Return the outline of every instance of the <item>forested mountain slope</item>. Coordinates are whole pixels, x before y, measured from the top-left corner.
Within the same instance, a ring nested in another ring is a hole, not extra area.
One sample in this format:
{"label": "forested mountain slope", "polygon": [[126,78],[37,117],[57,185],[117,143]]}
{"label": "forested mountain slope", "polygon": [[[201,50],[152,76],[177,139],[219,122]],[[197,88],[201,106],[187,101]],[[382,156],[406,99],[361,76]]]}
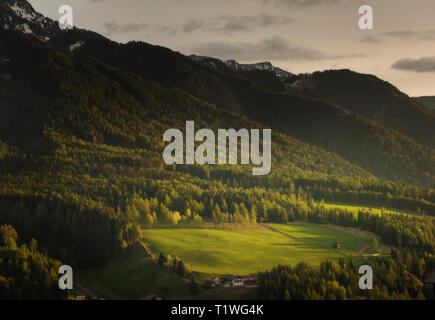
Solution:
{"label": "forested mountain slope", "polygon": [[309,98],[299,95],[290,95],[274,93],[258,87],[248,81],[236,76],[231,76],[195,63],[189,58],[168,49],[139,42],[132,42],[124,45],[113,42],[97,34],[86,31],[74,31],[59,35],[52,40],[53,45],[68,52],[70,45],[79,41],[83,42],[81,47],[73,51],[74,55],[91,56],[110,64],[133,72],[166,86],[176,86],[202,99],[234,112],[245,115],[249,118],[288,134],[311,144],[317,145],[340,156],[379,177],[399,182],[430,186],[434,185],[433,173],[435,169],[435,151],[419,144],[407,137],[366,118],[356,115],[341,107],[322,100]]}
{"label": "forested mountain slope", "polygon": [[295,75],[274,67],[269,63],[261,63],[245,65],[232,61],[225,62],[211,57],[190,56],[191,59],[206,67],[216,70],[228,75],[237,75],[252,82],[259,87],[278,93],[300,94],[322,99],[339,105],[353,112],[375,121],[389,128],[393,129],[410,137],[416,141],[432,148],[435,146],[435,114],[422,107],[421,102],[424,106],[426,102],[431,110],[431,97],[411,98],[387,82],[372,75],[362,74],[348,70],[331,70],[309,74],[303,74]]}
{"label": "forested mountain slope", "polygon": [[424,105],[428,108],[434,110],[435,110],[435,96],[421,96],[423,97],[419,97],[413,98],[417,101],[418,101]]}
{"label": "forested mountain slope", "polygon": [[[237,195],[235,199],[243,198],[251,187],[290,186],[292,179],[327,180],[336,177],[353,181],[378,182],[375,178],[364,170],[333,154],[273,130],[272,172],[268,177],[254,178],[248,166],[165,166],[162,160],[163,134],[167,128],[184,128],[185,119],[194,120],[197,127],[220,128],[261,128],[261,125],[202,101],[176,88],[167,89],[129,73],[104,64],[92,58],[72,57],[59,52],[35,38],[10,31],[1,31],[0,36],[0,53],[9,60],[1,66],[0,73],[10,75],[0,80],[0,163],[0,224],[11,224],[27,242],[34,236],[53,257],[84,267],[104,264],[140,238],[139,221],[145,217],[131,208],[131,201],[139,193],[141,198],[155,197],[172,210],[184,213],[186,198],[199,206],[198,213],[206,215],[213,209],[209,205],[217,191]],[[266,189],[262,189],[264,202],[269,198]]]}
{"label": "forested mountain slope", "polygon": [[303,75],[299,75],[292,87],[295,91],[307,96],[315,97],[327,100],[342,106],[349,110],[374,120],[388,128],[393,129],[410,137],[416,141],[434,149],[435,145],[435,113],[429,111],[416,101],[400,91],[389,83],[378,78],[372,75],[356,73],[350,70],[329,70],[322,72],[316,72],[312,74]]}
{"label": "forested mountain slope", "polygon": [[25,0],[2,0],[0,3],[0,30],[16,30],[39,37],[41,39],[48,39],[52,36],[60,32],[60,29],[58,23],[44,16],[35,10],[29,2]]}
{"label": "forested mountain slope", "polygon": [[[10,80],[2,80],[2,107],[3,117],[0,129],[5,142],[36,154],[43,152],[50,154],[55,146],[49,144],[39,145],[40,139],[44,139],[46,130],[52,129],[65,135],[75,136],[86,141],[130,148],[141,148],[161,153],[164,147],[163,134],[166,129],[173,127],[183,129],[187,120],[194,120],[196,128],[208,127],[213,129],[222,128],[259,128],[263,126],[231,112],[221,110],[178,89],[165,89],[157,84],[143,79],[138,76],[112,67],[90,58],[73,57],[60,53],[40,42],[13,32],[3,32],[0,48],[9,61],[2,66],[4,72],[10,75]],[[280,161],[276,161],[278,168],[286,163],[303,171],[307,169],[320,174],[355,177],[372,177],[369,173],[332,154],[275,131],[273,141],[276,146],[273,151]],[[297,172],[287,172],[288,175],[298,176]],[[315,159],[311,165],[309,158]]]}

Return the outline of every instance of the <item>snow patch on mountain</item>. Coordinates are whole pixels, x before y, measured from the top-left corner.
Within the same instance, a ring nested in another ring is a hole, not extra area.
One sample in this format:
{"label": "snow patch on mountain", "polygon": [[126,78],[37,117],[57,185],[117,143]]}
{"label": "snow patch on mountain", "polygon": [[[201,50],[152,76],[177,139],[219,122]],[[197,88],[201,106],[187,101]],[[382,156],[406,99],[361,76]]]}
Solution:
{"label": "snow patch on mountain", "polygon": [[269,62],[262,62],[251,64],[241,64],[234,60],[228,60],[224,62],[227,66],[236,71],[269,71],[275,73],[276,76],[282,80],[295,77],[295,75],[289,72],[274,66]]}
{"label": "snow patch on mountain", "polygon": [[0,0],[0,29],[9,30],[16,30],[28,34],[32,34],[46,41],[48,36],[49,37],[54,35],[60,31],[58,23],[44,16],[36,11],[28,1],[24,0]]}
{"label": "snow patch on mountain", "polygon": [[223,70],[226,68],[235,72],[247,72],[258,71],[271,72],[281,81],[285,88],[289,89],[297,77],[296,75],[280,68],[273,66],[271,62],[262,62],[250,64],[241,64],[234,60],[229,60],[223,61],[216,58],[203,56],[193,55],[188,56],[194,61],[200,63],[209,67],[216,70]]}
{"label": "snow patch on mountain", "polygon": [[86,41],[79,41],[69,46],[69,52],[73,52],[75,50],[80,48],[85,42]]}
{"label": "snow patch on mountain", "polygon": [[24,24],[19,27],[21,27],[23,32],[27,34],[32,34],[33,32],[31,28],[30,28],[28,24]]}
{"label": "snow patch on mountain", "polygon": [[16,2],[14,5],[9,8],[17,14],[17,16],[18,16],[24,19],[32,21],[33,20],[36,18],[36,13],[27,11],[23,8],[21,6],[20,8]]}

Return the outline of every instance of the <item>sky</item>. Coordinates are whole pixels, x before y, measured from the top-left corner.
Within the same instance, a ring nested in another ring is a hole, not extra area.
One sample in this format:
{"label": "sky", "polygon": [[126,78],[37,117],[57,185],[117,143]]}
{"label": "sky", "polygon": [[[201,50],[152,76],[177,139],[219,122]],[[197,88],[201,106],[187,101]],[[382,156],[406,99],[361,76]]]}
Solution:
{"label": "sky", "polygon": [[[29,0],[36,10],[57,21],[61,16],[58,12],[60,6],[67,4],[73,8],[75,26],[97,32],[113,40],[123,43],[134,40],[144,41],[153,44],[164,46],[187,55],[192,54],[210,56],[222,59],[233,59],[243,63],[267,61],[292,73],[302,73],[333,69],[350,69],[358,72],[373,74],[391,83],[410,96],[435,95],[435,0],[149,0]],[[360,5],[370,5],[373,9],[374,30],[363,30],[359,29]]]}

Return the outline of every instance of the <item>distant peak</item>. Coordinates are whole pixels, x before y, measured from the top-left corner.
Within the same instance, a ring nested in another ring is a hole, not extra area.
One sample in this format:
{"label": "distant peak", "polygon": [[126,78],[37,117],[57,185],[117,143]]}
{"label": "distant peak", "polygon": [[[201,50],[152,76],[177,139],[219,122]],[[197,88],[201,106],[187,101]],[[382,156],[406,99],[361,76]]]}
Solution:
{"label": "distant peak", "polygon": [[282,79],[283,78],[290,78],[295,76],[295,75],[289,72],[279,68],[272,65],[272,63],[267,61],[249,64],[241,64],[234,60],[228,60],[224,62],[226,65],[234,70],[239,71],[258,71],[256,70],[265,71],[269,71],[274,72],[277,77]]}
{"label": "distant peak", "polygon": [[55,34],[60,31],[57,23],[37,12],[29,2],[25,0],[1,0],[0,5],[0,30],[14,30],[29,34],[32,34],[46,40]]}

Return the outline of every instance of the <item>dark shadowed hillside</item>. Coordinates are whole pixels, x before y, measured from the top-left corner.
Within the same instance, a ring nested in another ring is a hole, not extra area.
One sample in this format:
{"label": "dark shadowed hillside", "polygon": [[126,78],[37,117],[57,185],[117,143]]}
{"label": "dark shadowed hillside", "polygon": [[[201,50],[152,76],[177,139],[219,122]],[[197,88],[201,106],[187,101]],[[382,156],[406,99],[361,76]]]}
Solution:
{"label": "dark shadowed hillside", "polygon": [[229,75],[236,74],[262,88],[278,93],[295,93],[323,99],[339,105],[351,111],[372,119],[385,126],[393,129],[410,137],[420,143],[433,148],[435,144],[435,115],[422,108],[420,104],[414,102],[417,100],[431,109],[435,109],[434,97],[424,97],[412,99],[387,82],[371,75],[361,74],[348,70],[333,70],[308,74],[295,75],[274,67],[267,63],[261,63],[246,65],[241,65],[234,61],[224,62],[218,59],[207,57],[190,56],[192,59],[202,65]]}
{"label": "dark shadowed hillside", "polygon": [[[132,42],[125,45],[116,43],[94,33],[86,31],[75,31],[62,34],[51,41],[54,46],[68,52],[71,45],[80,41],[82,45],[72,52],[76,55],[91,56],[117,67],[128,70],[165,86],[176,86],[202,99],[218,106],[246,116],[253,120],[279,130],[311,144],[317,145],[335,153],[379,177],[407,183],[433,185],[434,151],[415,142],[405,136],[361,116],[357,116],[344,108],[319,99],[312,99],[299,95],[290,95],[274,93],[263,89],[242,78],[226,74],[198,64],[191,59],[168,49],[139,42]],[[422,129],[433,130],[423,125]],[[425,140],[432,140],[427,135]]]}
{"label": "dark shadowed hillside", "polygon": [[435,96],[421,96],[423,97],[419,97],[413,98],[424,105],[428,108],[434,110],[435,110]]}
{"label": "dark shadowed hillside", "polygon": [[387,82],[383,81],[375,76],[353,72],[349,70],[331,70],[323,72],[317,72],[307,75],[300,75],[293,86],[294,90],[304,95],[320,98],[327,100],[342,106],[349,110],[374,120],[386,127],[393,129],[410,137],[416,141],[432,148],[435,148],[435,114],[431,112]]}
{"label": "dark shadowed hillside", "polygon": [[[165,130],[172,127],[183,128],[186,119],[194,120],[197,127],[222,128],[259,128],[261,125],[202,101],[176,88],[166,89],[135,75],[104,64],[92,58],[72,57],[58,52],[35,38],[17,33],[1,31],[0,36],[0,53],[9,60],[1,66],[1,71],[11,76],[0,80],[0,147],[1,177],[0,200],[0,224],[12,224],[27,242],[33,237],[54,257],[85,267],[104,264],[137,241],[140,235],[138,214],[130,210],[128,201],[138,193],[142,195],[164,196],[169,182],[180,192],[182,187],[189,194],[201,185],[201,194],[210,187],[211,193],[224,182],[249,186],[275,183],[280,186],[288,185],[291,178],[326,179],[336,177],[377,182],[369,173],[331,153],[276,132],[273,138],[273,174],[263,179],[254,179],[248,168],[239,166],[221,167],[166,167],[162,160],[162,151],[165,145],[162,139]],[[182,195],[173,204],[182,211],[186,195]]]}
{"label": "dark shadowed hillside", "polygon": [[[0,126],[1,137],[7,144],[16,146],[33,154],[51,154],[57,146],[46,139],[46,131],[54,130],[64,135],[75,136],[86,141],[128,148],[142,148],[155,152],[160,163],[164,144],[162,138],[165,130],[172,127],[183,128],[186,120],[194,120],[197,127],[224,128],[255,128],[263,126],[239,115],[219,109],[176,88],[166,89],[157,84],[143,79],[135,74],[120,70],[102,63],[92,58],[68,56],[53,49],[34,39],[11,32],[1,32],[0,52],[9,59],[1,68],[10,75],[10,80],[1,80],[2,86],[0,92],[2,99],[0,104],[3,117]],[[340,175],[353,171],[358,176],[371,177],[367,172],[331,153],[276,132],[275,138],[278,170],[285,169],[284,163],[300,166],[300,170],[309,168],[320,173],[319,169],[323,167],[325,173]],[[296,160],[305,153],[316,160],[312,164],[308,158]],[[339,171],[333,173],[334,167]],[[346,171],[340,168],[347,167]]]}

